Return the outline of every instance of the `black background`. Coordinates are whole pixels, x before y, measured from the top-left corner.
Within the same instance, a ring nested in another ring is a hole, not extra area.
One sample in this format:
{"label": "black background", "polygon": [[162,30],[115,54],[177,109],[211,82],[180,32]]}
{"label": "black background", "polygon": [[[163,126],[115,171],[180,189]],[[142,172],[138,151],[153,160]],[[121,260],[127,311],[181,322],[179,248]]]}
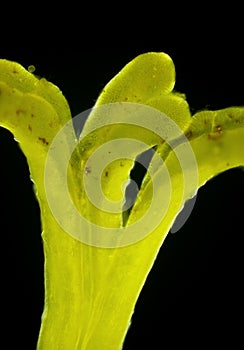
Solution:
{"label": "black background", "polygon": [[[36,67],[36,74],[44,77],[58,86],[68,100],[73,115],[92,107],[103,86],[127,63],[140,53],[151,51],[164,51],[172,57],[176,67],[176,91],[185,92],[193,113],[204,108],[215,109],[244,104],[243,32],[236,7],[231,13],[213,15],[210,8],[202,18],[195,15],[179,22],[172,17],[170,26],[165,24],[165,15],[157,25],[149,24],[147,16],[139,25],[129,26],[126,18],[116,24],[117,18],[112,23],[107,19],[98,23],[91,15],[80,14],[79,21],[54,23],[47,13],[42,18],[36,18],[34,13],[24,29],[17,26],[5,35],[0,45],[0,57],[16,61],[27,67],[32,64]],[[243,342],[241,327],[243,288],[241,284],[243,273],[242,248],[243,224],[244,172],[240,169],[234,169],[218,176],[199,190],[196,203],[190,218],[179,232],[168,235],[138,300],[132,322],[125,341],[124,350],[173,348],[178,346],[198,349],[205,346],[221,347],[230,344],[232,349],[242,346]],[[24,349],[35,349],[43,304],[43,258],[39,211],[33,192],[26,161],[10,133],[0,129],[0,208],[2,248],[2,269],[1,288],[4,295],[1,300],[2,304],[3,338],[8,343],[7,349],[14,349],[16,345]],[[84,16],[88,22],[83,24]]]}

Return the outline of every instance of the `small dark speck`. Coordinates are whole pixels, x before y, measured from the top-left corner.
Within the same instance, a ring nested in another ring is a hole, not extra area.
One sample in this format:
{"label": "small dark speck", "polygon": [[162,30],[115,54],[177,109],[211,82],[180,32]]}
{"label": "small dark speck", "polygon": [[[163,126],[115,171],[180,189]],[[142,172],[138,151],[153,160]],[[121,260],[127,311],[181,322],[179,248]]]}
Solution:
{"label": "small dark speck", "polygon": [[107,177],[108,177],[109,172],[107,170],[105,173],[106,178]]}
{"label": "small dark speck", "polygon": [[218,124],[215,128],[216,132],[221,133],[222,129],[223,128],[219,125]]}
{"label": "small dark speck", "polygon": [[12,72],[15,74],[19,72],[18,71],[14,69]]}
{"label": "small dark speck", "polygon": [[38,138],[43,144],[47,145],[50,143],[43,137],[38,137]]}
{"label": "small dark speck", "polygon": [[17,109],[16,112],[16,113],[18,116],[22,113],[25,113],[25,111],[21,109]]}
{"label": "small dark speck", "polygon": [[85,174],[87,174],[91,173],[91,167],[85,167]]}
{"label": "small dark speck", "polygon": [[32,130],[32,129],[31,125],[28,125],[28,128],[31,132]]}
{"label": "small dark speck", "polygon": [[189,130],[186,134],[187,139],[188,138],[191,138],[193,134],[192,130]]}

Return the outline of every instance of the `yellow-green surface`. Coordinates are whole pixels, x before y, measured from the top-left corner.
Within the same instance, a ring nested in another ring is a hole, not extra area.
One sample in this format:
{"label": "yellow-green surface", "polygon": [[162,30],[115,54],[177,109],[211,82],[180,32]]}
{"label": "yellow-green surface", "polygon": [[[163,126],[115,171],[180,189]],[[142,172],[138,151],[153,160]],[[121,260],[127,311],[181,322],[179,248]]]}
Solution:
{"label": "yellow-green surface", "polygon": [[[174,92],[175,74],[174,65],[170,57],[163,53],[146,53],[137,57],[132,61],[108,83],[98,98],[96,106],[119,102],[134,103],[149,106],[162,112],[177,123],[188,139],[195,156],[197,167],[197,187],[191,186],[184,192],[184,175],[176,155],[181,153],[186,141],[176,143],[174,151],[155,134],[131,124],[123,125],[116,124],[100,128],[80,142],[76,140],[75,132],[69,128],[69,132],[77,144],[69,163],[67,180],[71,196],[78,210],[93,223],[110,227],[122,227],[122,213],[109,213],[96,208],[87,199],[81,174],[89,172],[86,166],[86,160],[101,145],[115,138],[131,137],[147,143],[149,148],[156,145],[158,154],[163,158],[169,173],[171,185],[171,197],[168,209],[164,218],[154,230],[144,238],[129,245],[121,246],[119,241],[111,248],[105,248],[84,243],[69,234],[60,226],[49,207],[46,196],[44,177],[47,156],[53,141],[58,132],[71,118],[70,110],[67,102],[58,88],[44,79],[37,78],[17,63],[0,59],[0,125],[11,131],[18,142],[28,161],[31,177],[34,181],[41,212],[42,234],[45,256],[45,305],[37,348],[47,350],[117,350],[121,349],[131,318],[137,298],[160,248],[184,201],[193,195],[195,190],[204,184],[207,180],[228,169],[244,165],[244,107],[232,107],[217,111],[203,111],[191,116],[185,96]],[[113,162],[105,168],[101,178],[101,188],[112,201],[121,197],[121,183],[128,179],[134,161],[124,159]],[[152,184],[154,179],[147,175],[142,185],[136,202],[129,217],[128,224],[133,223],[146,213],[152,197]],[[95,109],[89,117],[83,131],[84,134],[95,128],[106,115],[101,115]],[[77,230],[77,234],[88,228],[76,223],[71,214],[69,218],[71,226]],[[54,185],[53,191],[63,191]],[[65,202],[61,205],[65,213]],[[191,168],[187,180],[191,178]],[[157,179],[157,171],[153,174]],[[152,125],[156,122],[152,119]]]}

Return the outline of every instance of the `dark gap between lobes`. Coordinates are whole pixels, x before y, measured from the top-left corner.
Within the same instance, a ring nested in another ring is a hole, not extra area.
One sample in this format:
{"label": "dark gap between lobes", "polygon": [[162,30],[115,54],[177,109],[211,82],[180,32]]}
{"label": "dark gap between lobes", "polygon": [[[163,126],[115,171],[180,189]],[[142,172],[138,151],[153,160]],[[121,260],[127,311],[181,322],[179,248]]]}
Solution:
{"label": "dark gap between lobes", "polygon": [[129,182],[126,188],[125,193],[125,197],[122,215],[122,221],[123,227],[125,227],[129,218],[131,211],[136,200],[141,187],[141,185],[146,174],[150,163],[153,156],[157,147],[156,145],[137,156],[135,160],[134,167],[131,169],[130,174]]}

